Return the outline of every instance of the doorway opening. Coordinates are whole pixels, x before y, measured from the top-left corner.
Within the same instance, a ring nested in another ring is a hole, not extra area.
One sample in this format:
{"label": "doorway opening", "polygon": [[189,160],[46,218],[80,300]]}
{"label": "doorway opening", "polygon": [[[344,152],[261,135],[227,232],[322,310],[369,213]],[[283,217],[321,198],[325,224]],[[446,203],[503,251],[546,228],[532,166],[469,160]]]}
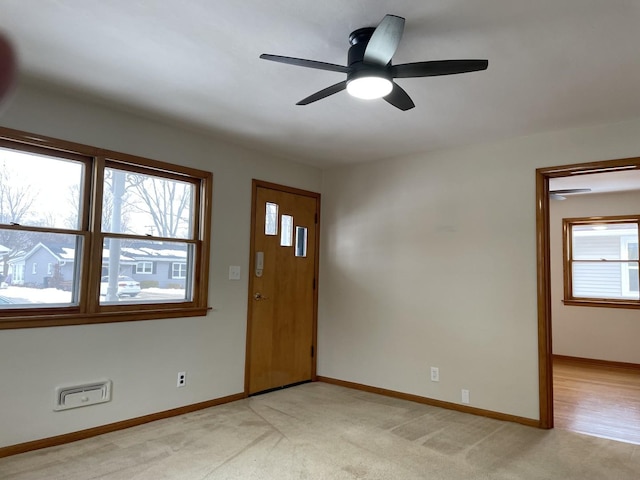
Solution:
{"label": "doorway opening", "polygon": [[537,169],[536,174],[536,214],[538,298],[538,335],[540,428],[554,428],[554,374],[553,367],[554,361],[552,323],[552,273],[551,252],[550,197],[551,191],[550,182],[556,179],[580,178],[580,176],[596,174],[613,174],[619,172],[632,172],[636,175],[640,169],[640,158],[623,159],[595,162]]}

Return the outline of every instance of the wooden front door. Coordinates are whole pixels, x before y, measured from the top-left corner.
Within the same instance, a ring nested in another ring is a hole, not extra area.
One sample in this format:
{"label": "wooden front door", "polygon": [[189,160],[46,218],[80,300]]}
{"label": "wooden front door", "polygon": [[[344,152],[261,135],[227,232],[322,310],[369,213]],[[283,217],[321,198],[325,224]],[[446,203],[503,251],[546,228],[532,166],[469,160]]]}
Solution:
{"label": "wooden front door", "polygon": [[311,380],[315,378],[315,354],[317,295],[319,194],[290,188],[254,180],[253,187],[252,230],[248,313],[246,391],[252,394]]}

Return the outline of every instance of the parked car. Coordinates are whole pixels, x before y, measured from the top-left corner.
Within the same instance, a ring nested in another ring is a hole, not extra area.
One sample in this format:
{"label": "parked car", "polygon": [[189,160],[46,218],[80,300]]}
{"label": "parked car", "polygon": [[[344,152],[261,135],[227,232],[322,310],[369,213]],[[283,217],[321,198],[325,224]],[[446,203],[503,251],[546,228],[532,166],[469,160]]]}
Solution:
{"label": "parked car", "polygon": [[[140,283],[136,281],[130,277],[126,276],[119,276],[117,286],[117,296],[126,296],[135,297],[141,292]],[[109,277],[104,275],[101,279],[100,290],[100,295],[105,297],[107,293]]]}

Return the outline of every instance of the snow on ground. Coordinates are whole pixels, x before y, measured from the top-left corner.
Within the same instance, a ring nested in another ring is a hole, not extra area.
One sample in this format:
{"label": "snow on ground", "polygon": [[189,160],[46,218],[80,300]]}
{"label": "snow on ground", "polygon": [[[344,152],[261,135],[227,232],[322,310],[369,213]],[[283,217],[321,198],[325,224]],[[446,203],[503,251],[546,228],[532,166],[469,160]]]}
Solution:
{"label": "snow on ground", "polygon": [[[0,305],[6,306],[20,304],[70,304],[72,299],[72,292],[59,290],[54,288],[33,288],[17,286],[8,286],[10,287],[0,289]],[[141,290],[140,300],[144,299],[145,293],[154,294],[153,297],[157,300],[168,299],[185,299],[185,289],[179,289],[149,288]],[[132,298],[127,301],[132,301]]]}
{"label": "snow on ground", "polygon": [[41,289],[16,286],[10,286],[0,291],[0,296],[4,297],[16,303],[50,303],[48,304],[71,303],[72,294],[73,293],[52,288]]}

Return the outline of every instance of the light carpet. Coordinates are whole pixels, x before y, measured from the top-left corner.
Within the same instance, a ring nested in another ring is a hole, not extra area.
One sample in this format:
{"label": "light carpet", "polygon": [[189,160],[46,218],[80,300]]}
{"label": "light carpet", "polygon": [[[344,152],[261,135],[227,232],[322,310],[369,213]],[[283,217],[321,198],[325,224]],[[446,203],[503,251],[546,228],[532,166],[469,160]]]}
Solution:
{"label": "light carpet", "polygon": [[102,480],[321,479],[447,479],[525,479],[640,480],[640,446],[558,430],[547,431],[363,392],[324,383],[310,383],[73,443],[0,459],[0,478],[4,480]]}

